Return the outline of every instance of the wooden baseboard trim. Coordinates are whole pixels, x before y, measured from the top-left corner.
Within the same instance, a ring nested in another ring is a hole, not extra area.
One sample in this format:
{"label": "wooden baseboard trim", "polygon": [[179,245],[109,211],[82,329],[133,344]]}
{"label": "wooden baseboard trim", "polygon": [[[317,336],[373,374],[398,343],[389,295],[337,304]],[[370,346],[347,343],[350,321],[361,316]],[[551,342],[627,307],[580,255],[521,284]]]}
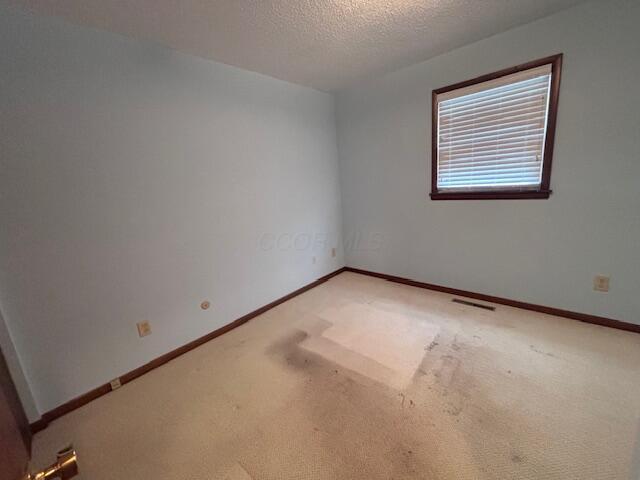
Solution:
{"label": "wooden baseboard trim", "polygon": [[349,267],[347,267],[343,270],[351,272],[379,278],[393,282],[441,292],[453,295],[465,297],[509,306],[523,309],[567,318],[587,323],[638,333],[640,333],[640,325],[603,317],[544,306],[489,295],[417,281],[401,277],[375,272]]}
{"label": "wooden baseboard trim", "polygon": [[[346,267],[341,268],[310,283],[266,305],[243,316],[224,326],[190,342],[155,359],[121,376],[120,380],[123,385],[166,363],[203,344],[238,327],[252,319],[285,302],[325,282],[344,271]],[[46,428],[50,422],[110,392],[112,387],[108,383],[100,386],[61,405],[43,414],[40,419],[30,424],[31,433],[35,433]]]}

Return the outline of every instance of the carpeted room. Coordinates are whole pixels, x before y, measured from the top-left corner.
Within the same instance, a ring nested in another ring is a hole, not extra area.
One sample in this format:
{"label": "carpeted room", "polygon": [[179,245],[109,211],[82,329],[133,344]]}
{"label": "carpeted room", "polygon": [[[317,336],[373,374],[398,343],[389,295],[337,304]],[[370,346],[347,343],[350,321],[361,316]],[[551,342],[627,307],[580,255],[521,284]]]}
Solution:
{"label": "carpeted room", "polygon": [[[63,439],[74,438],[85,476],[92,478],[185,478],[209,478],[209,471],[222,479],[405,478],[625,478],[629,471],[629,449],[638,425],[627,420],[638,413],[640,338],[633,334],[503,306],[492,312],[453,303],[450,295],[345,272],[274,309],[56,421],[38,435],[33,457],[42,465]],[[417,363],[401,362],[398,341],[414,340]],[[350,349],[354,335],[369,339]]]}
{"label": "carpeted room", "polygon": [[[29,469],[34,472],[55,460],[55,451],[72,442],[78,454],[80,478],[224,478],[635,479],[638,474],[640,318],[639,283],[638,97],[632,93],[640,67],[636,53],[639,7],[632,1],[475,2],[465,1],[296,2],[190,2],[180,7],[147,3],[15,1],[0,4],[2,135],[0,139],[0,345],[20,408],[32,430]],[[552,164],[545,198],[448,199],[433,189],[433,102],[438,89],[562,53]]]}

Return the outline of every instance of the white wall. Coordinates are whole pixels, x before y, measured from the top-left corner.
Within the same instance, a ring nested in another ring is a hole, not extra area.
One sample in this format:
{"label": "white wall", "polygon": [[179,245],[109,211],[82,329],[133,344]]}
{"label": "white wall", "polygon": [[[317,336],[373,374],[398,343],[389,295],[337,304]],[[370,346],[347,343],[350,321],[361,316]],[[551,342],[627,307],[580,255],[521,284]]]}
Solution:
{"label": "white wall", "polygon": [[[40,413],[215,329],[342,266],[342,252],[332,259],[330,247],[342,245],[334,105],[330,95],[140,42],[0,7],[0,273],[0,306]],[[134,323],[149,319],[154,334],[139,340]],[[208,298],[214,306],[205,313],[198,304]],[[310,246],[305,235],[315,237]]]}
{"label": "white wall", "polygon": [[[337,113],[344,230],[347,265],[482,293],[640,323],[640,97],[638,90],[640,75],[640,1],[594,1],[490,38],[355,87],[338,95]],[[433,89],[559,52],[565,53],[551,185],[554,192],[550,200],[490,201],[431,201],[428,196],[430,185],[430,96]],[[611,292],[606,294],[592,292],[594,274],[611,274]],[[377,241],[355,243],[354,238],[373,238]]]}

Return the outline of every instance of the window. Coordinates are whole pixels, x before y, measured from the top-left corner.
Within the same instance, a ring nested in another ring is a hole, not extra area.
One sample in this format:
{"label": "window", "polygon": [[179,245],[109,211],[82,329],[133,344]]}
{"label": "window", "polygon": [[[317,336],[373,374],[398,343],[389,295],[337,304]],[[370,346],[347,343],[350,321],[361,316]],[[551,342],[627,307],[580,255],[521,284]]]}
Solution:
{"label": "window", "polygon": [[550,192],[550,178],[562,59],[561,54],[432,91],[432,200],[549,198]]}

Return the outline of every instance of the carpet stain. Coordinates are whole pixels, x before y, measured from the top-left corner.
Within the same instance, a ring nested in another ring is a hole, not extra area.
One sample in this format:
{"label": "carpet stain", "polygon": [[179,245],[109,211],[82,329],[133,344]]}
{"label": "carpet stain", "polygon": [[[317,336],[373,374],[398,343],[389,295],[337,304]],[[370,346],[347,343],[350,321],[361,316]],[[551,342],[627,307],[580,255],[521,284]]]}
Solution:
{"label": "carpet stain", "polygon": [[542,355],[545,355],[554,358],[559,358],[554,354],[550,352],[545,352],[539,349],[535,346],[534,345],[530,345],[530,349],[533,351]]}
{"label": "carpet stain", "polygon": [[242,466],[238,464],[234,464],[230,471],[222,478],[225,480],[253,480],[253,479]]}
{"label": "carpet stain", "polygon": [[[404,392],[397,393],[394,389],[353,371],[345,370],[339,375],[334,374],[339,371],[331,360],[309,352],[298,345],[306,336],[296,332],[291,332],[268,348],[274,359],[288,358],[284,365],[308,376],[311,381],[303,383],[303,387],[296,394],[299,404],[304,406],[307,418],[304,423],[313,423],[318,431],[326,432],[327,436],[317,439],[322,443],[321,448],[340,468],[335,478],[371,479],[408,478],[429,478],[415,476],[416,472],[431,472],[435,474],[424,455],[414,455],[414,451],[419,451],[424,440],[418,435],[409,434],[413,417],[403,413],[416,408],[416,402]],[[384,457],[386,468],[381,471],[379,461],[374,466],[367,460],[375,452]],[[360,418],[346,430],[343,418]],[[394,397],[399,398],[401,407],[398,411],[392,407]]]}
{"label": "carpet stain", "polygon": [[433,341],[425,348],[425,350],[430,351],[431,351],[439,345],[440,344],[436,341],[439,337],[439,335],[437,335]]}
{"label": "carpet stain", "polygon": [[[512,444],[518,444],[520,436],[530,430],[525,417],[499,407],[491,401],[473,375],[473,363],[467,359],[478,354],[455,337],[455,343],[459,348],[450,354],[434,355],[430,350],[425,353],[420,369],[424,374],[417,376],[405,391],[397,393],[386,385],[352,371],[342,369],[340,375],[335,375],[339,371],[331,360],[307,351],[298,344],[308,337],[300,332],[291,332],[269,348],[274,359],[287,359],[282,364],[308,376],[309,381],[292,396],[304,409],[305,423],[314,424],[314,432],[323,431],[326,435],[314,438],[321,443],[320,449],[336,460],[336,478],[365,479],[489,478],[481,472],[486,470],[501,471],[500,476],[490,478],[509,478],[510,465],[523,463],[523,456],[512,454],[501,470],[496,468],[495,459],[473,449],[470,439],[483,436],[483,423],[490,422],[491,438],[501,438],[496,450],[510,451]],[[443,456],[443,449],[454,451],[462,458],[466,458],[463,476],[459,464],[447,455]],[[367,462],[372,455],[384,458],[384,469],[378,461],[373,469]],[[400,409],[393,408],[393,397],[399,400]],[[345,418],[350,418],[348,431],[344,427]],[[537,470],[545,471],[544,465]]]}

